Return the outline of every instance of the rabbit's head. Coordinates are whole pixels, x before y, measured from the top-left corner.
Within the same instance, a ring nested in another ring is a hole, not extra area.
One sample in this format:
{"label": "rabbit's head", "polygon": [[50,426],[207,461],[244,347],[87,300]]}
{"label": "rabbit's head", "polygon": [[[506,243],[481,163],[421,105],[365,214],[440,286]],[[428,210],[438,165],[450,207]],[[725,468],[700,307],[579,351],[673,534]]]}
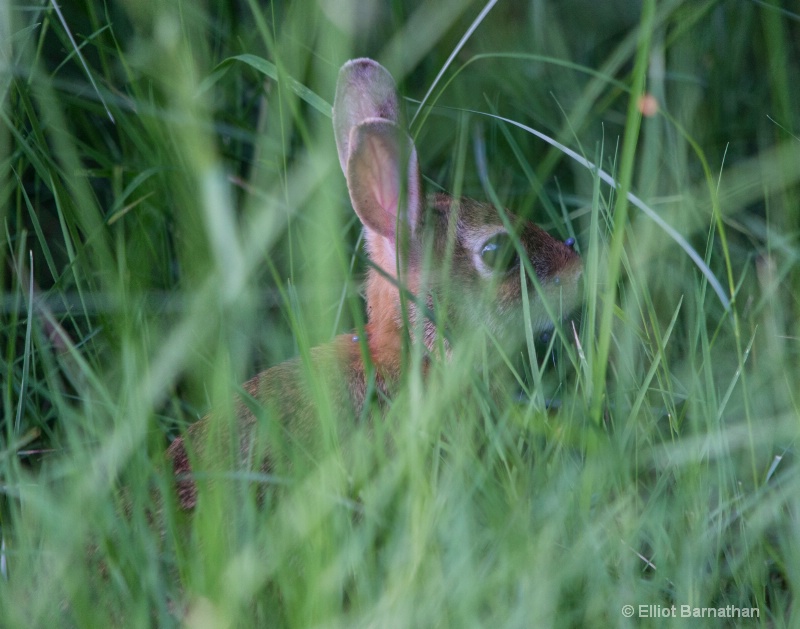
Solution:
{"label": "rabbit's head", "polygon": [[[334,105],[333,120],[340,163],[345,174],[353,206],[365,229],[367,248],[372,264],[367,282],[370,341],[398,337],[403,325],[400,285],[416,297],[406,301],[410,330],[422,330],[424,343],[432,350],[438,342],[438,327],[427,314],[444,315],[447,325],[457,330],[485,329],[502,342],[521,339],[524,329],[523,288],[527,289],[530,317],[534,335],[553,328],[551,314],[557,317],[569,314],[579,304],[582,264],[570,241],[560,242],[537,226],[489,204],[439,193],[423,196],[416,150],[401,122],[399,103],[393,78],[383,67],[368,58],[347,62],[340,71]],[[528,258],[535,280],[525,270],[520,255]]]}

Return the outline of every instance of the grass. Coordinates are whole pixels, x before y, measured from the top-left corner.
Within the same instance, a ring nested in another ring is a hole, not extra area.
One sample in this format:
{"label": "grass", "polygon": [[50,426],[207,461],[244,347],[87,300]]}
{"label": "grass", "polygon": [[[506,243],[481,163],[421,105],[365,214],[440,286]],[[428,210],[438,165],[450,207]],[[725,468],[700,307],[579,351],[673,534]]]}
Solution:
{"label": "grass", "polygon": [[[408,96],[421,100],[484,6],[468,2],[340,3],[334,10],[317,3],[105,3],[83,0],[60,8],[0,3],[0,203],[2,268],[0,471],[0,623],[4,627],[185,626],[196,627],[425,627],[712,626],[793,627],[798,623],[800,480],[795,454],[800,418],[800,272],[800,62],[800,15],[770,2],[670,1],[612,14],[601,4],[497,4],[468,38],[412,126],[428,183],[478,198],[495,198],[563,237],[576,236],[587,269],[579,348],[561,338],[508,360],[530,402],[499,404],[485,392],[491,358],[433,366],[425,384],[411,374],[383,418],[344,430],[323,416],[321,453],[268,476],[221,471],[208,479],[194,517],[153,499],[169,486],[163,456],[168,440],[213,407],[224,407],[248,376],[364,324],[358,283],[366,265],[335,152],[329,114],[338,67],[349,57],[372,56],[387,64]],[[631,190],[693,245],[732,301],[727,310],[694,261],[622,193]],[[537,129],[600,165],[622,184],[618,191],[550,145],[498,117]],[[662,612],[672,607],[758,609],[758,619],[674,619]],[[660,115],[640,119],[636,108],[640,85],[659,100]],[[48,339],[47,311],[69,340]],[[13,270],[22,263],[33,271],[35,288]]]}

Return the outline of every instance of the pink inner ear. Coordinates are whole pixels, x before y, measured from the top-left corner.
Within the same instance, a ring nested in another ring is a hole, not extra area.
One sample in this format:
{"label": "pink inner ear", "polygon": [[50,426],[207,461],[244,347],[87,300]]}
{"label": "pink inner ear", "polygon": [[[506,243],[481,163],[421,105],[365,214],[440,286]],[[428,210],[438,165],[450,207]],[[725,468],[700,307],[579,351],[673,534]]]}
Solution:
{"label": "pink inner ear", "polygon": [[400,192],[399,166],[394,158],[387,155],[384,139],[372,136],[366,139],[366,148],[369,160],[367,185],[370,186],[376,206],[383,210],[383,217],[375,216],[376,220],[381,223],[380,233],[388,237],[394,237]]}
{"label": "pink inner ear", "polygon": [[[420,198],[418,165],[415,151],[409,136],[392,122],[384,119],[368,119],[352,129],[349,140],[350,152],[347,170],[347,181],[353,207],[363,224],[370,230],[394,241],[398,217],[407,224],[413,234],[419,211]],[[407,213],[399,208],[402,192],[406,192]],[[402,187],[405,181],[407,191]]]}

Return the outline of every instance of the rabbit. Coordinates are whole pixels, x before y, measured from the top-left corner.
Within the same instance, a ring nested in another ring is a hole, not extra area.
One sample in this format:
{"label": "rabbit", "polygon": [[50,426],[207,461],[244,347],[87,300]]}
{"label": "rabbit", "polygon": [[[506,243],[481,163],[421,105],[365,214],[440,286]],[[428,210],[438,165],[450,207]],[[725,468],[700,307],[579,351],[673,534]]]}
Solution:
{"label": "rabbit", "polygon": [[[474,330],[483,326],[499,339],[521,336],[523,317],[520,260],[495,206],[438,192],[424,197],[415,146],[402,125],[396,85],[388,71],[370,58],[350,60],[340,69],[333,108],[333,124],[338,155],[353,207],[364,228],[367,253],[373,264],[368,271],[365,290],[368,318],[363,339],[357,334],[342,334],[328,344],[310,350],[310,361],[290,360],[262,372],[244,384],[242,389],[279,422],[278,434],[301,443],[312,442],[320,428],[313,394],[324,390],[329,406],[341,420],[354,422],[361,416],[370,383],[377,392],[377,400],[388,400],[401,376],[404,335],[411,334],[411,343],[424,343],[426,351],[437,356],[444,347],[446,361],[452,349],[430,314],[439,292],[448,289],[446,322]],[[507,224],[512,225],[538,279],[539,291],[527,277],[531,322],[535,334],[545,333],[553,327],[541,299],[549,299],[554,312],[568,313],[579,304],[582,263],[574,248],[574,240],[558,241],[536,225],[507,213]],[[209,414],[188,429],[186,436],[174,439],[167,452],[177,478],[178,502],[185,510],[195,507],[197,496],[189,451],[199,456],[209,439]],[[279,445],[271,442],[262,453],[253,453],[253,436],[258,424],[249,404],[239,398],[235,403],[242,457],[268,471]],[[437,276],[437,269],[449,268],[446,277]],[[401,286],[408,291],[401,306]]]}

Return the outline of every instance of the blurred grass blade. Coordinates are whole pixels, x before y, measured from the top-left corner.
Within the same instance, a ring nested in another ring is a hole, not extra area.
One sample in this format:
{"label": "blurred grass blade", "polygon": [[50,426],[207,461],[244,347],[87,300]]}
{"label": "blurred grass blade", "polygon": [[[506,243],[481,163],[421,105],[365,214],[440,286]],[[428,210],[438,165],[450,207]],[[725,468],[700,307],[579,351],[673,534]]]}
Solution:
{"label": "blurred grass blade", "polygon": [[328,118],[332,117],[332,106],[325,100],[294,78],[287,76],[281,76],[276,66],[269,61],[251,54],[241,54],[230,58],[220,63],[210,75],[201,82],[197,92],[202,93],[208,90],[226,74],[235,61],[242,62],[275,81],[284,81],[291,90],[301,99]]}
{"label": "blurred grass blade", "polygon": [[27,318],[23,356],[23,364],[16,418],[14,426],[14,434],[19,435],[21,432],[21,425],[22,413],[26,397],[26,392],[30,370],[31,350],[32,352],[31,340],[34,311],[33,305],[34,301],[33,258],[33,253],[29,252],[29,258],[30,269],[28,285],[28,301]]}

